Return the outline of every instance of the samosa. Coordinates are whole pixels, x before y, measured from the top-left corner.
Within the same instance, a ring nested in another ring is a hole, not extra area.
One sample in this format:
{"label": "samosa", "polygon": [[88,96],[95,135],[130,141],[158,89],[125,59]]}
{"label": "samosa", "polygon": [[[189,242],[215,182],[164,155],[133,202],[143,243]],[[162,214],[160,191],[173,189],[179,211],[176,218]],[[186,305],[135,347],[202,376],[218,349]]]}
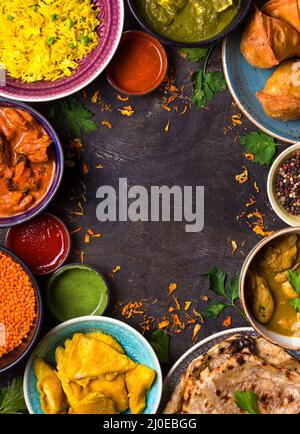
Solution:
{"label": "samosa", "polygon": [[292,27],[300,34],[300,0],[271,0],[266,3],[262,9],[262,13],[269,16],[282,20],[289,24]]}
{"label": "samosa", "polygon": [[241,51],[246,60],[253,66],[265,69],[278,65],[282,61],[295,57],[300,56],[300,34],[286,22],[282,20],[264,14],[256,8],[251,16],[242,37],[241,44]]}
{"label": "samosa", "polygon": [[266,113],[273,118],[286,121],[289,120],[295,120],[300,119],[300,61],[288,60],[280,65],[275,72],[269,79],[264,89],[256,94]]}

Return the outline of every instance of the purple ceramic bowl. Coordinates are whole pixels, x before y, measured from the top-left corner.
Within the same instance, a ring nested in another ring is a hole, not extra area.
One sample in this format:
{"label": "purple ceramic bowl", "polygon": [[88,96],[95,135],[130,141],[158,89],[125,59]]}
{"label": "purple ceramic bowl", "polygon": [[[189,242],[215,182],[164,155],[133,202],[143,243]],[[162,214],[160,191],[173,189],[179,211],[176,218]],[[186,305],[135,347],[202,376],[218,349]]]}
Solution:
{"label": "purple ceramic bowl", "polygon": [[124,4],[123,0],[94,0],[95,5],[99,7],[100,11],[99,16],[101,23],[98,29],[99,43],[97,47],[87,56],[80,62],[78,67],[70,77],[65,77],[52,82],[48,81],[43,81],[31,83],[26,83],[16,79],[11,78],[7,76],[5,86],[0,86],[0,96],[10,98],[16,100],[36,102],[49,101],[65,97],[70,95],[82,89],[90,83],[106,68],[113,56],[119,44],[123,29],[124,19]]}
{"label": "purple ceramic bowl", "polygon": [[53,142],[52,146],[54,147],[55,158],[56,162],[56,171],[50,188],[45,196],[37,205],[25,212],[17,215],[5,218],[0,218],[0,228],[12,226],[22,223],[32,218],[43,211],[47,207],[57,191],[60,185],[62,179],[64,167],[64,155],[61,143],[55,131],[49,122],[36,110],[24,103],[11,101],[0,97],[0,106],[4,106],[21,109],[28,112],[40,123],[51,138]]}

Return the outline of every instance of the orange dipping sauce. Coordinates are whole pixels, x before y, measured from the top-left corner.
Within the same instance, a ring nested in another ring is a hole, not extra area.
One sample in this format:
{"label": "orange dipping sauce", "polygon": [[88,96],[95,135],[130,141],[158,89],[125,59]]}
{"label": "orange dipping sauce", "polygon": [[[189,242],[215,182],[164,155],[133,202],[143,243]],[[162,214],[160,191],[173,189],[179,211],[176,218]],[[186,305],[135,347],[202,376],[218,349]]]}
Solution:
{"label": "orange dipping sauce", "polygon": [[138,31],[128,31],[123,34],[120,44],[116,54],[108,68],[107,74],[107,78],[111,85],[123,94],[138,95],[142,95],[151,92],[160,86],[165,77],[167,70],[167,56],[165,50],[158,40],[146,33]]}

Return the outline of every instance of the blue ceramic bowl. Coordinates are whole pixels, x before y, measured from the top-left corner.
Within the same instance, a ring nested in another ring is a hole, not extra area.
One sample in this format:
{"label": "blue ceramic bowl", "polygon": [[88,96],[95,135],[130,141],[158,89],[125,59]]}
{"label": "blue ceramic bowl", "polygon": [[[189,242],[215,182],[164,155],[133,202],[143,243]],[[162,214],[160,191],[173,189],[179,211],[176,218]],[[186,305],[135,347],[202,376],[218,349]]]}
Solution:
{"label": "blue ceramic bowl", "polygon": [[53,143],[52,145],[54,149],[56,164],[56,168],[55,175],[50,188],[45,197],[34,207],[23,213],[5,218],[0,218],[0,227],[10,227],[24,222],[32,218],[43,211],[49,204],[53,198],[59,187],[62,179],[64,167],[64,155],[60,140],[57,135],[54,129],[45,117],[43,116],[36,110],[26,104],[9,100],[4,98],[0,98],[0,105],[14,108],[18,108],[28,112],[40,123],[51,138]]}
{"label": "blue ceramic bowl", "polygon": [[[240,47],[242,31],[235,31],[223,42],[223,65],[225,77],[232,96],[240,109],[251,122],[257,127],[268,134],[280,140],[290,143],[299,142],[300,120],[288,121],[283,121],[272,118],[265,113],[260,102],[256,96],[256,92],[264,89],[267,81],[277,68],[265,69],[261,69],[253,67],[247,62],[241,53]],[[261,0],[258,4],[262,5],[265,1]]]}
{"label": "blue ceramic bowl", "polygon": [[37,282],[33,275],[25,264],[15,255],[9,250],[3,247],[0,247],[0,251],[9,256],[22,267],[29,277],[33,286],[35,292],[37,309],[36,307],[36,315],[32,326],[26,338],[24,338],[20,345],[10,352],[0,357],[0,373],[8,370],[14,367],[26,357],[29,353],[35,344],[38,338],[40,331],[41,327],[43,310],[42,307],[42,301],[41,296]]}
{"label": "blue ceramic bowl", "polygon": [[134,361],[145,365],[156,371],[156,379],[147,397],[147,406],[144,411],[144,414],[155,414],[158,408],[160,402],[162,391],[162,376],[159,362],[155,353],[150,345],[143,336],[130,326],[122,322],[115,319],[104,317],[87,316],[67,321],[59,325],[50,331],[40,342],[33,352],[27,364],[24,376],[24,394],[26,403],[29,413],[34,414],[43,414],[40,404],[40,400],[36,385],[37,381],[33,367],[35,359],[39,357],[44,359],[55,367],[55,359],[54,355],[56,347],[60,345],[64,345],[64,342],[78,332],[86,333],[96,331],[101,331],[114,337],[123,347],[127,355]]}

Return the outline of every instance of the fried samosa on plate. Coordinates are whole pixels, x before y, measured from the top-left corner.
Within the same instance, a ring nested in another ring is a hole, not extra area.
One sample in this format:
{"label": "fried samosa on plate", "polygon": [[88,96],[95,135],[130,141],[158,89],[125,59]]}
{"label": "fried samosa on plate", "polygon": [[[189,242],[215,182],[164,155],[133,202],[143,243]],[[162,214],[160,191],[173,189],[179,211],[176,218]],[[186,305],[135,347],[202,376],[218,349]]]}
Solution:
{"label": "fried samosa on plate", "polygon": [[100,393],[90,393],[84,398],[75,405],[69,409],[69,414],[116,414],[115,406],[112,400]]}
{"label": "fried samosa on plate", "polygon": [[300,34],[300,0],[270,0],[263,6],[262,13],[269,16],[283,20],[296,30]]}
{"label": "fried samosa on plate", "polygon": [[256,8],[251,17],[242,36],[241,45],[241,51],[248,63],[255,67],[267,69],[277,65],[284,60],[300,56],[300,34],[286,22],[282,20],[264,14]]}
{"label": "fried samosa on plate", "polygon": [[270,116],[276,119],[287,121],[300,119],[300,61],[289,60],[281,64],[267,82],[265,89],[256,94],[263,107],[265,112]]}

